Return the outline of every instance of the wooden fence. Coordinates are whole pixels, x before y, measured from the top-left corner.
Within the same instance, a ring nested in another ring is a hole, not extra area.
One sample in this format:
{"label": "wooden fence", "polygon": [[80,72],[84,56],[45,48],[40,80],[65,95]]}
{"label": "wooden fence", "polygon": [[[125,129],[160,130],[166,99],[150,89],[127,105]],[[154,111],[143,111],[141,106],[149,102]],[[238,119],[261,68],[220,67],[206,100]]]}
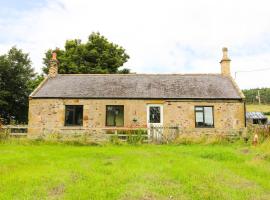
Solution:
{"label": "wooden fence", "polygon": [[26,125],[6,125],[1,127],[4,131],[8,132],[10,136],[27,136],[27,134],[28,126]]}
{"label": "wooden fence", "polygon": [[[144,142],[158,142],[156,143],[163,142],[172,141],[182,134],[192,134],[192,131],[180,129],[182,128],[176,125],[174,126],[160,126],[154,125],[156,126],[151,126],[147,128],[111,128],[100,128],[100,131],[106,133],[105,135],[109,136],[110,137],[116,137],[124,141],[131,138],[132,137],[142,137]],[[26,125],[5,125],[0,128],[7,132],[10,136],[18,137],[23,136],[27,136],[28,126]],[[239,134],[236,132],[225,130],[223,130],[228,132],[225,136],[232,137],[239,137]],[[206,135],[214,135],[216,131],[210,132],[210,129],[209,132],[204,132],[201,134]],[[88,129],[88,128],[83,129],[83,130],[91,134],[91,129],[95,130],[97,129],[92,128]],[[270,127],[270,126],[265,125],[265,127]],[[74,129],[74,132],[76,132],[76,129]]]}
{"label": "wooden fence", "polygon": [[161,142],[174,140],[179,134],[179,127],[177,126],[167,126],[169,127],[163,126],[151,126],[151,127],[140,129],[141,128],[131,129],[112,129],[106,132],[106,133],[112,137],[117,137],[121,140],[125,141],[132,137],[138,137],[142,138],[144,142],[152,142],[159,143]]}
{"label": "wooden fence", "polygon": [[[102,129],[106,132],[107,135],[112,136],[116,136],[121,140],[125,141],[126,140],[130,137],[142,137],[145,142],[160,142],[166,140],[171,140],[177,137],[179,133],[179,127],[175,126],[166,127],[164,126],[152,126],[148,128],[131,128],[133,129],[127,128],[106,129]],[[15,136],[18,137],[23,136],[27,136],[28,126],[26,125],[6,125],[1,127],[1,128],[11,136]]]}

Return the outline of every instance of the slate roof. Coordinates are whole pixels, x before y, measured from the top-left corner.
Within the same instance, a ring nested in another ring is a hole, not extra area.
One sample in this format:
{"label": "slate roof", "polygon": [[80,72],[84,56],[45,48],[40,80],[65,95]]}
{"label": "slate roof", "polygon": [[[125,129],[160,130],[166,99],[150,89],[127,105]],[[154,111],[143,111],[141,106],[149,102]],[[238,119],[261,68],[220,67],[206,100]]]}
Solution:
{"label": "slate roof", "polygon": [[220,74],[106,74],[102,75],[88,74],[79,75],[81,74],[72,75],[59,74],[54,78],[50,78],[38,89],[30,96],[33,98],[116,98],[139,99],[242,99],[237,89],[230,78],[223,76]]}
{"label": "slate roof", "polygon": [[267,117],[261,112],[247,112],[246,114],[246,118],[249,119],[267,119]]}

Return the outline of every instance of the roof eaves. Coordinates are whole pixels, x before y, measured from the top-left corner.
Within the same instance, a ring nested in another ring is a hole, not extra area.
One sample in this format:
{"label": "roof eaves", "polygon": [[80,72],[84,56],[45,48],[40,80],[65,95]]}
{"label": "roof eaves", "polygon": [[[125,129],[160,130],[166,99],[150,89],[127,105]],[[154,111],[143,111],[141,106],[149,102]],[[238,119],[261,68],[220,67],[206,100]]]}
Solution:
{"label": "roof eaves", "polygon": [[229,77],[229,78],[231,81],[233,85],[242,99],[245,99],[245,96],[242,91],[239,87],[235,80],[230,76]]}
{"label": "roof eaves", "polygon": [[42,87],[48,80],[49,78],[50,77],[46,76],[43,81],[39,84],[29,96],[29,98],[34,98],[34,96]]}

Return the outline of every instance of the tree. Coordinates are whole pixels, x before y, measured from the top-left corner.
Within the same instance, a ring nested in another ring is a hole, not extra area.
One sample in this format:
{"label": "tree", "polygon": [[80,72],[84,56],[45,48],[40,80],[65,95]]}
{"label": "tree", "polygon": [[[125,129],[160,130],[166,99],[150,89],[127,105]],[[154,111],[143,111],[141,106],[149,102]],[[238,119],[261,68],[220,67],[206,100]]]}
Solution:
{"label": "tree", "polygon": [[31,92],[35,90],[33,89],[36,89],[40,83],[44,80],[44,75],[42,74],[38,75],[38,74],[28,82],[28,87]]}
{"label": "tree", "polygon": [[256,98],[258,95],[258,91],[260,91],[260,98],[262,103],[265,104],[269,104],[270,102],[270,88],[256,88],[254,89],[247,89],[243,90],[243,92],[246,98],[246,102],[248,103],[252,103],[256,104],[258,103],[258,99]]}
{"label": "tree", "polygon": [[65,49],[59,49],[57,48],[53,50],[49,49],[45,54],[45,58],[42,60],[45,65],[43,69],[45,74],[48,74],[49,66],[49,60],[50,62],[52,52],[57,52],[57,58],[60,62],[59,69],[59,73],[66,74],[72,74],[101,73],[129,73],[129,69],[125,68],[121,70],[119,69],[130,57],[125,53],[125,49],[115,44],[110,42],[103,36],[98,33],[92,33],[89,37],[87,43],[82,43],[80,39],[71,40],[67,40],[65,44]]}
{"label": "tree", "polygon": [[22,50],[15,48],[17,47],[12,47],[8,52],[8,53],[0,56],[0,118],[4,118],[4,122],[9,123],[11,119],[13,119],[20,123],[27,122],[28,104],[28,96],[32,90],[29,86],[32,81],[34,80],[35,76],[34,70],[31,66],[31,62],[29,58],[28,54],[23,53]]}

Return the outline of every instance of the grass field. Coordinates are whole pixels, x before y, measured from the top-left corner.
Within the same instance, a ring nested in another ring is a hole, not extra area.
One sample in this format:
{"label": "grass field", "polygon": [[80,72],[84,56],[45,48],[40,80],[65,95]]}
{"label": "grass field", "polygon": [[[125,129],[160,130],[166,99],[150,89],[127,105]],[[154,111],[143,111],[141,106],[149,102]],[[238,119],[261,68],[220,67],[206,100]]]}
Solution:
{"label": "grass field", "polygon": [[247,200],[270,199],[270,145],[266,145],[267,151],[257,148],[240,145],[182,145],[176,146],[170,145],[110,146],[90,146],[54,145],[33,145],[7,144],[0,144],[0,199],[128,199],[142,199],[146,200],[157,199],[240,199]]}
{"label": "grass field", "polygon": [[[255,104],[248,104],[246,105],[247,111],[248,112],[252,112],[256,111],[261,112],[270,112],[270,105],[262,104],[261,105]],[[270,115],[268,115],[268,119],[270,120]]]}
{"label": "grass field", "polygon": [[256,111],[263,112],[270,112],[270,105],[264,104],[258,105],[260,104],[247,104],[247,111],[250,112]]}

